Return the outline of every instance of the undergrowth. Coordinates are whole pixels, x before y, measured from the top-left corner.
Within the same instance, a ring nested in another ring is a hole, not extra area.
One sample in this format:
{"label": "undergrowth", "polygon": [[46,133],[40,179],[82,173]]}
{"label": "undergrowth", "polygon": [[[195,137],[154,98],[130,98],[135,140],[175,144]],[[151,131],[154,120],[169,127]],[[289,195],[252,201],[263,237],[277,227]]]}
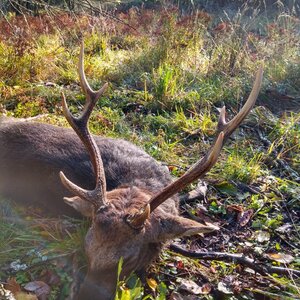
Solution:
{"label": "undergrowth", "polygon": [[[212,142],[220,108],[226,103],[229,118],[239,110],[250,91],[255,72],[262,63],[265,71],[259,103],[267,108],[256,108],[226,146],[216,166],[206,177],[210,185],[207,202],[199,200],[190,206],[182,206],[184,212],[201,218],[201,207],[206,206],[210,218],[219,221],[226,230],[218,238],[227,242],[215,242],[214,246],[196,237],[183,242],[196,249],[229,250],[234,252],[253,247],[259,252],[285,251],[296,257],[290,267],[299,268],[299,200],[300,124],[299,101],[300,93],[299,18],[284,13],[273,20],[263,20],[256,16],[257,26],[253,27],[253,20],[242,15],[217,24],[216,18],[202,11],[184,15],[174,8],[155,11],[133,8],[117,17],[132,26],[101,17],[58,15],[51,17],[45,15],[38,17],[9,15],[7,20],[0,18],[0,111],[4,114],[20,118],[39,116],[38,121],[67,126],[62,114],[60,92],[65,92],[73,112],[80,110],[85,102],[79,87],[77,68],[80,36],[84,36],[85,50],[85,70],[92,87],[97,89],[105,82],[109,82],[108,92],[100,100],[91,118],[90,130],[95,134],[123,138],[138,145],[155,158],[165,163],[174,175],[178,176],[208,150]],[[81,253],[86,224],[79,223],[80,230],[74,230],[74,220],[67,220],[67,229],[52,220],[36,221],[25,219],[23,214],[8,213],[9,208],[3,205],[0,226],[0,251],[1,279],[5,280],[6,276],[15,276],[21,285],[41,273],[43,260],[53,262],[52,268],[56,270],[62,265],[65,271],[60,274],[60,285],[69,288],[71,268],[57,257],[66,257]],[[145,285],[136,278],[126,281],[120,280],[116,299],[163,299],[179,290],[181,279],[193,279],[200,285],[204,283],[199,274],[200,263],[174,255],[166,250],[157,265],[152,267]],[[260,293],[270,296],[279,285],[288,287],[280,293],[284,296],[299,296],[299,279],[272,276],[270,289],[260,286],[254,291],[244,282],[240,284],[248,299]],[[211,299],[221,292],[216,282],[227,276],[236,276],[239,267],[219,262],[214,262],[208,266],[217,273],[213,296],[202,296]],[[236,215],[238,209],[254,212],[247,228],[239,227]],[[266,231],[270,238],[264,243],[256,242],[255,231]],[[290,224],[289,238],[277,229],[286,224]],[[237,299],[240,292],[230,289],[229,294]],[[286,103],[290,103],[291,113],[283,113]],[[13,270],[12,264],[23,266],[24,270]],[[229,228],[234,228],[234,237],[228,235]],[[281,112],[273,111],[274,106],[282,108]]]}

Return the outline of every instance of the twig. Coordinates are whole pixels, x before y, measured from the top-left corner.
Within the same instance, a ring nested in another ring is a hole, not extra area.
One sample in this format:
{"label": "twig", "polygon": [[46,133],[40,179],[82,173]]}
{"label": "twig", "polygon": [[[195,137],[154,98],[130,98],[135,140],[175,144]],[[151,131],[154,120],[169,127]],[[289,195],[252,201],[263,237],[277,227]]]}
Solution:
{"label": "twig", "polygon": [[298,250],[299,248],[295,245],[286,240],[282,235],[275,231],[274,230],[274,234],[278,237],[286,244],[290,247]]}
{"label": "twig", "polygon": [[12,30],[13,28],[13,27],[10,22],[3,10],[0,9],[0,12],[1,14],[4,18],[7,23],[10,27]]}
{"label": "twig", "polygon": [[208,260],[212,260],[227,261],[242,264],[260,274],[263,275],[274,273],[282,275],[291,275],[300,276],[300,271],[288,268],[280,267],[276,267],[268,265],[264,265],[258,264],[255,260],[248,257],[243,254],[235,254],[223,252],[196,252],[188,251],[174,244],[170,244],[170,250],[181,254],[185,256],[200,259]]}
{"label": "twig", "polygon": [[241,182],[236,182],[232,180],[230,180],[230,184],[231,183],[237,188],[242,190],[243,191],[249,192],[253,194],[259,194],[261,193],[259,189],[255,187],[245,184]]}
{"label": "twig", "polygon": [[[286,295],[280,295],[266,291],[255,288],[249,288],[248,290],[252,292],[253,293],[261,294],[261,295],[265,296],[270,299],[276,299],[289,300],[293,299],[295,300],[300,299],[298,296],[296,299],[295,295],[290,295],[284,296]],[[292,297],[294,298],[291,298]]]}

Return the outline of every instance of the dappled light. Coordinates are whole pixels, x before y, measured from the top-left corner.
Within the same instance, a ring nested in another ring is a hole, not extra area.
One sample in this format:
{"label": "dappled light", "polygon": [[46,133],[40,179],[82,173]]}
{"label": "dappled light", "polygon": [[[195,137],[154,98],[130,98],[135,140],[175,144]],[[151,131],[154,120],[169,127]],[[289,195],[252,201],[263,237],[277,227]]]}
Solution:
{"label": "dappled light", "polygon": [[0,7],[0,299],[116,299],[298,299],[300,292],[300,117],[300,9],[297,1],[200,1],[89,1],[85,0],[49,1],[4,0]]}

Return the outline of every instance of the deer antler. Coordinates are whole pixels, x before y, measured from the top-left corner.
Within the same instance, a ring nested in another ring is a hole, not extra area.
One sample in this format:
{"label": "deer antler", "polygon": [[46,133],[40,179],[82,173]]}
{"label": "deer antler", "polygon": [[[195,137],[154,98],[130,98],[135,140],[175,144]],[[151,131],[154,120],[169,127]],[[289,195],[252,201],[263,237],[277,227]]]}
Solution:
{"label": "deer antler", "polygon": [[161,204],[169,198],[197,179],[202,178],[213,166],[216,162],[224,143],[236,128],[238,127],[248,114],[254,105],[258,95],[261,85],[263,73],[262,65],[257,72],[255,81],[251,92],[245,104],[238,114],[230,121],[226,123],[225,117],[226,111],[225,106],[221,109],[217,129],[218,135],[214,143],[206,155],[194,165],[181,177],[166,187],[156,195],[151,198],[146,206],[140,212],[140,213],[130,218],[131,222],[134,223],[136,219],[140,219],[140,215],[145,215],[144,212],[150,209],[150,214]]}
{"label": "deer antler", "polygon": [[60,173],[60,179],[67,189],[68,189],[74,194],[98,207],[106,203],[105,199],[106,189],[106,182],[102,159],[98,147],[88,129],[88,121],[92,111],[98,99],[105,91],[108,85],[106,82],[102,88],[97,91],[92,90],[87,81],[84,71],[84,45],[82,42],[80,50],[79,66],[78,66],[80,82],[82,88],[86,96],[86,102],[82,113],[78,118],[74,117],[69,111],[64,94],[62,94],[62,103],[64,115],[71,126],[77,134],[85,146],[90,156],[92,163],[96,179],[96,186],[94,190],[86,190],[78,186],[66,178],[66,177],[62,171]]}

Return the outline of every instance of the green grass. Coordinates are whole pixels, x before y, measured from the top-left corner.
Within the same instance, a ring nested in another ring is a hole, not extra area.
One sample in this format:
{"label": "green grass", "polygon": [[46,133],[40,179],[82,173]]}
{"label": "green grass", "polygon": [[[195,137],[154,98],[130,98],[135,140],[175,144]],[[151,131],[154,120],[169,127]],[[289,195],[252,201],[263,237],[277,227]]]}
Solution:
{"label": "green grass", "polygon": [[[226,104],[229,119],[240,109],[251,89],[254,75],[259,65],[263,63],[265,72],[260,98],[262,105],[266,99],[275,105],[290,100],[270,97],[269,89],[296,99],[300,98],[299,20],[282,14],[264,24],[260,22],[252,32],[254,21],[246,23],[235,17],[228,21],[231,29],[223,32],[213,31],[214,23],[203,11],[184,17],[176,10],[167,10],[156,12],[141,10],[138,14],[135,10],[120,16],[137,27],[136,31],[128,29],[125,25],[107,20],[105,29],[97,24],[87,22],[88,16],[79,17],[75,20],[66,15],[59,16],[68,26],[61,28],[54,27],[46,34],[42,23],[36,19],[30,19],[26,35],[17,36],[5,31],[1,32],[0,53],[0,110],[9,115],[20,118],[38,116],[40,121],[66,127],[60,103],[61,90],[66,94],[71,111],[76,113],[83,107],[84,97],[80,91],[77,70],[79,47],[79,35],[84,34],[85,50],[85,68],[88,79],[94,89],[98,88],[105,82],[109,82],[109,89],[99,101],[91,117],[90,128],[96,134],[126,139],[138,145],[155,158],[167,164],[174,175],[179,176],[186,168],[194,163],[206,152],[213,141],[219,108]],[[279,116],[263,108],[255,108],[243,125],[226,144],[217,164],[205,178],[209,183],[207,202],[199,200],[181,209],[186,212],[190,212],[197,217],[202,205],[206,207],[209,217],[217,219],[224,227],[225,235],[232,229],[242,235],[230,239],[230,245],[223,241],[232,252],[243,251],[246,242],[251,243],[260,251],[280,251],[290,253],[297,259],[289,266],[299,270],[299,226],[292,221],[297,219],[296,213],[300,206],[299,199],[300,126],[300,112],[295,112]],[[72,231],[61,226],[54,220],[47,220],[42,224],[26,218],[3,203],[0,221],[0,261],[1,269],[0,278],[5,281],[10,276],[16,276],[18,282],[22,284],[40,276],[42,258],[51,259],[51,268],[57,271],[61,255],[72,256],[75,251],[84,267],[82,243],[87,226],[85,222],[67,221]],[[149,275],[150,283],[144,285],[134,276],[119,283],[117,299],[164,299],[179,288],[181,278],[197,280],[202,285],[197,269],[202,265],[197,261],[177,257],[166,250]],[[236,227],[236,215],[228,210],[229,205],[240,205],[245,211],[252,209],[255,214],[247,226],[249,235],[244,235],[244,228]],[[214,286],[228,275],[237,276],[236,266],[214,261],[210,266],[217,271]],[[273,276],[271,281],[280,280],[287,286],[294,285],[288,292],[296,295],[299,290],[299,280],[287,277],[279,278]],[[267,230],[270,234],[270,242],[260,245],[254,239],[251,233],[257,230]],[[59,274],[64,289],[68,289],[71,278],[70,266],[65,265]],[[31,268],[13,273],[9,268],[10,263],[18,261]],[[289,236],[281,236],[276,230],[286,223],[293,223]],[[205,248],[197,236],[185,240],[186,245]],[[183,261],[186,266],[185,272],[177,268],[178,261]],[[19,27],[20,20],[11,16],[10,22]],[[258,189],[257,193],[246,191],[240,186]],[[213,250],[223,250],[216,241]],[[262,287],[266,294],[274,290]],[[245,291],[249,300],[254,295]]]}
{"label": "green grass", "polygon": [[0,250],[0,263],[1,267],[0,274],[1,281],[6,281],[9,276],[15,278],[18,284],[23,285],[35,279],[42,278],[48,274],[57,278],[51,289],[50,299],[56,299],[57,295],[64,296],[68,295],[71,282],[72,265],[72,257],[76,256],[81,265],[86,265],[84,255],[83,242],[87,229],[87,222],[70,219],[61,220],[39,217],[32,211],[33,215],[25,214],[24,210],[10,205],[8,201],[1,200],[0,207],[0,228],[1,232],[0,241],[1,245]]}

